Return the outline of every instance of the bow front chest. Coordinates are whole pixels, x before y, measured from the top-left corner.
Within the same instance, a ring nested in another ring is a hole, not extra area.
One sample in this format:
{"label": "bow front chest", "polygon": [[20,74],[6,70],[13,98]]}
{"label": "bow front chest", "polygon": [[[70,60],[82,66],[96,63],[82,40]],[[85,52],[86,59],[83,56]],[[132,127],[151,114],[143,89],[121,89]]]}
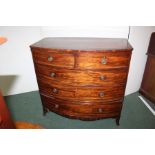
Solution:
{"label": "bow front chest", "polygon": [[43,106],[44,114],[49,110],[56,113],[70,118],[74,118],[84,120],[93,120],[105,118],[115,118],[118,125],[119,123],[126,85],[130,61],[131,56],[132,48],[126,39],[115,39],[93,38],[46,38],[30,46],[31,48],[34,64],[40,94]]}

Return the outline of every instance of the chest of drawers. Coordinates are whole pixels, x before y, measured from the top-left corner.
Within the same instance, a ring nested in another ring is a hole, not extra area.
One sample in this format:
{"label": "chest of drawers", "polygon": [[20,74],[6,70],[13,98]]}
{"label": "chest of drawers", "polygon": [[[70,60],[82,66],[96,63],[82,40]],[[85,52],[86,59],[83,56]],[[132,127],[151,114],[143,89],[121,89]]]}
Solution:
{"label": "chest of drawers", "polygon": [[131,46],[126,39],[115,39],[93,38],[46,38],[30,46],[32,53],[35,69],[40,94],[43,106],[44,115],[48,110],[67,117],[84,120],[95,120],[105,118],[115,118],[118,125],[119,123],[124,95],[127,79],[131,55],[132,50]]}

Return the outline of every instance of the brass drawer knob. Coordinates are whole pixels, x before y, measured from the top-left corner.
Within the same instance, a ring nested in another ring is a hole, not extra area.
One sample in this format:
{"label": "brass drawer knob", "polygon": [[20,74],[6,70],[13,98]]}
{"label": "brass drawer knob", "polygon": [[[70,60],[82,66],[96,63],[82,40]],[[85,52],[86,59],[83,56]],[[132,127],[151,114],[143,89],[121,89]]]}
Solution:
{"label": "brass drawer knob", "polygon": [[54,88],[53,88],[52,92],[54,93],[58,93],[58,89]]}
{"label": "brass drawer knob", "polygon": [[51,61],[49,62],[53,61],[53,57],[51,56],[49,56],[48,59],[48,61]]}
{"label": "brass drawer knob", "polygon": [[103,75],[101,75],[100,78],[100,80],[105,80],[105,76]]}
{"label": "brass drawer knob", "polygon": [[106,56],[103,56],[103,57],[101,61],[102,64],[107,64],[107,61]]}
{"label": "brass drawer knob", "polygon": [[51,77],[55,77],[57,75],[55,73],[51,73],[50,76]]}
{"label": "brass drawer knob", "polygon": [[59,105],[57,104],[55,104],[55,108],[58,109],[59,107]]}
{"label": "brass drawer knob", "polygon": [[102,113],[103,111],[102,107],[101,109],[100,107],[98,110],[99,113]]}
{"label": "brass drawer knob", "polygon": [[100,92],[99,95],[100,97],[104,97],[104,92]]}

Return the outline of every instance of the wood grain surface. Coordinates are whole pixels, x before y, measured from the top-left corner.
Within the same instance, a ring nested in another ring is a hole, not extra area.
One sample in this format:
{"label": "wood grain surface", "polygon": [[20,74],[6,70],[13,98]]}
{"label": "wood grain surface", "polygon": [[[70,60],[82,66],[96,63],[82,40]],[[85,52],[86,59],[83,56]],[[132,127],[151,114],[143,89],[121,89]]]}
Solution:
{"label": "wood grain surface", "polygon": [[127,76],[127,69],[125,68],[117,70],[116,69],[106,70],[97,70],[99,71],[93,70],[76,70],[62,69],[45,65],[43,65],[35,63],[35,66],[37,77],[43,81],[46,81],[52,83],[58,83],[61,85],[81,86],[93,86],[112,85],[118,85],[123,84],[123,86],[126,82]]}
{"label": "wood grain surface", "polygon": [[44,113],[45,113],[49,110],[61,115],[71,118],[79,119],[84,120],[94,120],[104,118],[115,118],[118,126],[120,117],[127,79],[128,74],[132,48],[128,41],[124,39],[120,39],[78,38],[46,38],[30,46],[31,48],[34,64],[37,79],[42,101]]}
{"label": "wood grain surface", "polygon": [[111,102],[104,104],[101,103],[103,102],[98,103],[98,102],[81,103],[65,101],[58,100],[42,95],[41,94],[42,103],[43,101],[43,106],[47,108],[52,111],[65,116],[72,118],[84,120],[94,120],[104,118],[113,118],[119,117],[122,106],[122,103],[120,102]]}

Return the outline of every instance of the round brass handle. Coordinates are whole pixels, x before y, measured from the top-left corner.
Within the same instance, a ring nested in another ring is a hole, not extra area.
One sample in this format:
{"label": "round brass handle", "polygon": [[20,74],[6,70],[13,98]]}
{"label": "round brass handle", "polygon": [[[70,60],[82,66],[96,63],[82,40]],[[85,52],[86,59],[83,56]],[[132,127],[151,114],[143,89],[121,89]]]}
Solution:
{"label": "round brass handle", "polygon": [[105,76],[103,75],[101,75],[100,78],[100,80],[105,80]]}
{"label": "round brass handle", "polygon": [[106,56],[103,56],[103,57],[101,61],[102,64],[107,64],[107,61]]}
{"label": "round brass handle", "polygon": [[48,61],[53,61],[53,57],[51,56],[49,56],[48,59]]}
{"label": "round brass handle", "polygon": [[101,109],[100,107],[98,110],[99,113],[102,113],[103,111],[102,107]]}
{"label": "round brass handle", "polygon": [[55,108],[58,109],[59,107],[59,105],[57,104],[55,104]]}
{"label": "round brass handle", "polygon": [[52,89],[53,93],[58,93],[58,89],[54,88],[53,87],[53,91]]}
{"label": "round brass handle", "polygon": [[51,77],[55,77],[57,75],[55,73],[51,73],[50,76]]}
{"label": "round brass handle", "polygon": [[104,92],[100,92],[99,95],[100,97],[104,97]]}

